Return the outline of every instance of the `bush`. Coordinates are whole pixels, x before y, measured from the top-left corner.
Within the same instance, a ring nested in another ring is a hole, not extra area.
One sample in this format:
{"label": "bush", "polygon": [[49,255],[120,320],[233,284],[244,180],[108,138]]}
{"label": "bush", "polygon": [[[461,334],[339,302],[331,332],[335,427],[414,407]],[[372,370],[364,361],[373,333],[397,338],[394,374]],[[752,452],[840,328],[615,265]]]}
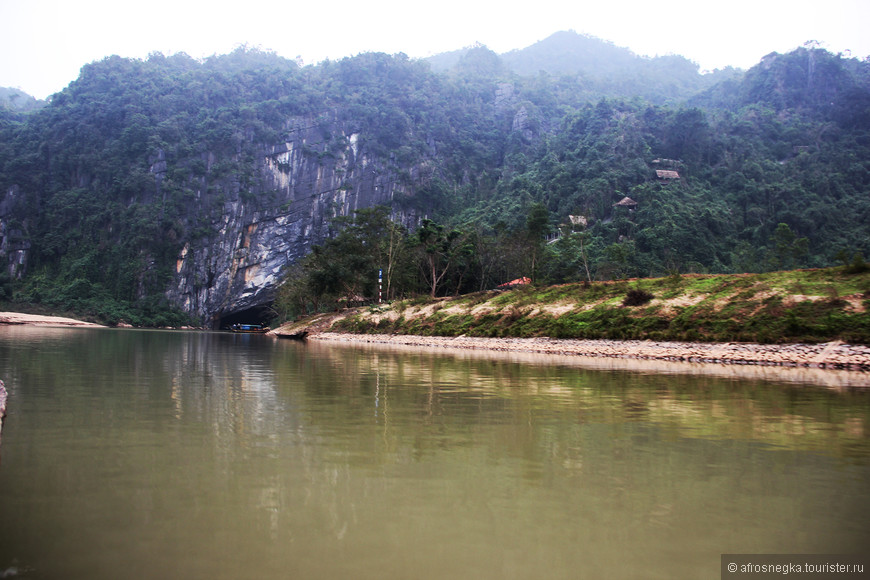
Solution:
{"label": "bush", "polygon": [[640,306],[649,302],[654,298],[653,294],[642,289],[630,289],[627,293],[622,303],[623,306]]}
{"label": "bush", "polygon": [[870,266],[865,262],[861,253],[855,253],[851,263],[845,267],[845,272],[848,274],[858,274],[870,271]]}

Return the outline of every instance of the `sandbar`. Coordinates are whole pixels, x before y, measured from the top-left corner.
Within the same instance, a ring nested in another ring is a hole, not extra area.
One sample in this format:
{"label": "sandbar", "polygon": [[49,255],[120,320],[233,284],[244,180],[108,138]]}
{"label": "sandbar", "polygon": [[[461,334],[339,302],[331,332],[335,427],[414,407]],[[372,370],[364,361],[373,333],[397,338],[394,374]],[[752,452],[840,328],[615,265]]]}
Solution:
{"label": "sandbar", "polygon": [[101,327],[101,325],[93,323],[65,317],[38,315],[14,312],[0,312],[0,324],[15,325],[57,326],[76,327]]}

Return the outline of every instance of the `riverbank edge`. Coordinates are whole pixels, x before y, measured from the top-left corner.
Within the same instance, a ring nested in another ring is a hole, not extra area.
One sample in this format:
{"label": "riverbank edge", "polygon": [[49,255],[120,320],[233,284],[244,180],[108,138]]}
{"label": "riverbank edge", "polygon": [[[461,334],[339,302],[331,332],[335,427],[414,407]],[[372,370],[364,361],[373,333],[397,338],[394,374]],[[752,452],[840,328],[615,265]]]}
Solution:
{"label": "riverbank edge", "polygon": [[39,315],[14,312],[0,312],[0,325],[25,325],[48,326],[87,327],[93,327],[98,328],[103,326],[98,324],[71,318],[56,316]]}
{"label": "riverbank edge", "polygon": [[448,337],[405,335],[352,334],[326,331],[310,334],[307,339],[349,343],[370,343],[435,348],[445,348],[529,353],[598,358],[615,358],[679,362],[817,368],[870,372],[870,346],[847,344],[839,341],[817,344],[698,343],[692,342],[662,342],[600,339],[584,340],[544,338],[516,338]]}
{"label": "riverbank edge", "polygon": [[426,348],[441,348],[557,355],[593,358],[613,358],[693,363],[712,363],[736,365],[755,365],[831,369],[870,372],[870,345],[852,344],[837,340],[821,343],[781,343],[658,341],[644,340],[592,339],[566,339],[546,337],[520,338],[499,338],[467,336],[426,336],[410,334],[364,333],[350,333],[331,330],[336,322],[354,314],[361,309],[318,314],[295,322],[288,323],[267,333],[278,338],[305,339],[348,343],[396,345]]}

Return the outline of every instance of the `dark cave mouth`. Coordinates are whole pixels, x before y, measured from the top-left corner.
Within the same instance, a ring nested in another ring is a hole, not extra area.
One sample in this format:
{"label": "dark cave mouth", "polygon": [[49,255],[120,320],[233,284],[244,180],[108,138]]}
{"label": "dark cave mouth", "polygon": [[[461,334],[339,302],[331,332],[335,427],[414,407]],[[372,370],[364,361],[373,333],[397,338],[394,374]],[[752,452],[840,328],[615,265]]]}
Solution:
{"label": "dark cave mouth", "polygon": [[219,317],[216,328],[222,330],[228,330],[233,324],[258,325],[256,324],[267,326],[271,320],[275,318],[275,312],[269,304],[256,306],[242,310],[224,314]]}

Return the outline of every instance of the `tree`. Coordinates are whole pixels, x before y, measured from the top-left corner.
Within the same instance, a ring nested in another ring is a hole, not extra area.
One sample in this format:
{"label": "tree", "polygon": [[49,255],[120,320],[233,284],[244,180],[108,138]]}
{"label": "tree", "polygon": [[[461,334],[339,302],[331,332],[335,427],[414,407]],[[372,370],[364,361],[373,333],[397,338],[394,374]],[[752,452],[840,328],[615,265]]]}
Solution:
{"label": "tree", "polygon": [[372,259],[372,268],[383,271],[384,276],[386,295],[389,299],[395,296],[394,280],[399,276],[407,259],[407,232],[404,227],[392,221],[389,214],[390,209],[382,205],[374,208],[355,211],[354,222],[348,232],[355,235],[362,241],[362,247],[368,250]]}
{"label": "tree", "polygon": [[546,207],[540,203],[534,203],[529,209],[526,222],[526,237],[528,246],[530,263],[530,272],[532,280],[537,280],[539,263],[541,258],[546,241],[545,237],[549,230],[549,213]]}
{"label": "tree", "polygon": [[287,268],[283,276],[283,281],[276,294],[276,298],[273,307],[278,313],[280,320],[288,320],[296,316],[308,313],[309,294],[307,286],[308,279],[301,263],[296,263]]}
{"label": "tree", "polygon": [[771,239],[773,246],[773,254],[771,258],[771,262],[774,268],[785,268],[794,267],[796,261],[806,256],[808,252],[808,241],[806,237],[798,238],[786,223],[779,223]]}
{"label": "tree", "polygon": [[571,234],[571,237],[576,239],[579,246],[580,257],[584,270],[587,283],[591,283],[592,279],[589,267],[588,246],[591,241],[591,237],[588,232],[582,231],[584,232],[576,232]]}
{"label": "tree", "polygon": [[421,273],[430,293],[430,297],[434,298],[441,282],[450,269],[459,254],[458,250],[462,245],[463,233],[455,229],[445,232],[444,226],[440,225],[429,219],[424,219],[415,236],[415,242],[419,252]]}
{"label": "tree", "polygon": [[285,278],[281,307],[288,311],[288,305],[306,305],[311,303],[317,311],[322,300],[373,298],[377,292],[378,270],[386,270],[387,297],[394,293],[393,282],[396,272],[404,268],[407,234],[401,226],[391,221],[387,207],[378,207],[356,211],[353,216],[337,218],[333,223],[340,229],[336,235],[321,245],[313,248],[312,253],[303,260],[301,270],[290,267]]}
{"label": "tree", "polygon": [[605,262],[599,266],[599,272],[606,278],[619,279],[627,277],[632,270],[632,264],[635,254],[635,245],[633,241],[625,241],[612,244],[604,248]]}

